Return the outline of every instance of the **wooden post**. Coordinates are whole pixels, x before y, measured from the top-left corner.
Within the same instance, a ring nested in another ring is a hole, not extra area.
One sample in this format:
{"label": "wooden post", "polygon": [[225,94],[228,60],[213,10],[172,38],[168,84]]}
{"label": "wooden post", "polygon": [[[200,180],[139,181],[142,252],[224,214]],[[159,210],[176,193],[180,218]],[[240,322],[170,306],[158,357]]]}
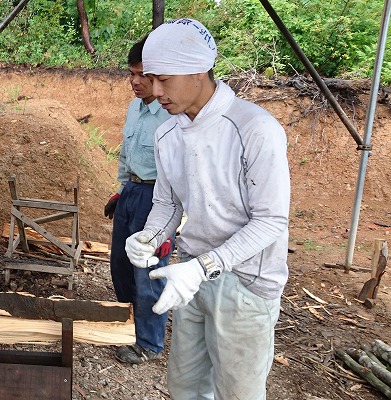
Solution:
{"label": "wooden post", "polygon": [[[358,296],[358,299],[365,302],[368,299],[376,299],[379,286],[381,278],[385,271],[387,263],[388,257],[388,251],[387,242],[383,239],[375,239],[373,247],[372,261],[371,278],[364,285],[361,291]],[[373,304],[373,302],[370,303]]]}
{"label": "wooden post", "polygon": [[[17,241],[21,243],[23,251],[27,253],[29,252],[29,248],[27,240],[24,226],[23,222],[18,219],[12,219],[11,221],[12,229],[14,229],[15,221],[18,227],[19,237]],[[19,199],[18,192],[16,186],[16,175],[11,175],[8,180],[9,184],[10,192],[13,203]],[[11,256],[14,249],[11,242],[8,248],[6,255],[7,257]],[[20,210],[20,206],[15,206],[16,210]]]}

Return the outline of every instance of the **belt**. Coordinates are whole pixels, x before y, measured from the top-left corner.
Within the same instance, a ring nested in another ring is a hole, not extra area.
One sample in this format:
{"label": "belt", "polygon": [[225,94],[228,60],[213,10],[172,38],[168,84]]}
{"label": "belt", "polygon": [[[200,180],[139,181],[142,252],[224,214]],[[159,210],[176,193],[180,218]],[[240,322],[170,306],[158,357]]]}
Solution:
{"label": "belt", "polygon": [[155,184],[155,180],[143,180],[136,175],[135,174],[131,174],[130,176],[130,180],[135,183],[153,184]]}

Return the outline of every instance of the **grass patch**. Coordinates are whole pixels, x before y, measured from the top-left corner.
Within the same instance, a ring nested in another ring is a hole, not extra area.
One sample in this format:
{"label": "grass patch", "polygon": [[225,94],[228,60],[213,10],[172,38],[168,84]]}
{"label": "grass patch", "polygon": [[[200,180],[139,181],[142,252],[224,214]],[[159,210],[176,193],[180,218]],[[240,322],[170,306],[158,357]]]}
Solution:
{"label": "grass patch", "polygon": [[107,157],[107,159],[109,163],[117,161],[119,158],[120,153],[121,149],[121,144],[118,144],[115,148],[111,147],[110,148],[106,153]]}
{"label": "grass patch", "polygon": [[85,125],[85,130],[86,130],[88,134],[88,138],[86,142],[86,145],[90,148],[98,147],[104,151],[106,152],[107,144],[106,140],[104,138],[105,131],[102,132],[100,128],[98,127],[94,127],[89,125]]}
{"label": "grass patch", "polygon": [[325,249],[325,247],[324,246],[313,241],[309,239],[306,239],[303,245],[305,250],[312,250],[321,251]]}

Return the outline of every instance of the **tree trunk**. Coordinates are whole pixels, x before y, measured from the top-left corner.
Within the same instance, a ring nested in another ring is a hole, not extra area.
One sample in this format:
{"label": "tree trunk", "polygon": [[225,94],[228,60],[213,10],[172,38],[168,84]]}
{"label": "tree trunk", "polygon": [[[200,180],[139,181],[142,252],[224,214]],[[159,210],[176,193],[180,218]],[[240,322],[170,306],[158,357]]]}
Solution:
{"label": "tree trunk", "polygon": [[378,339],[376,339],[372,344],[372,350],[375,355],[389,364],[391,364],[391,347],[387,344]]}
{"label": "tree trunk", "polygon": [[88,52],[92,54],[96,51],[91,42],[90,37],[88,25],[88,18],[85,9],[84,4],[84,0],[77,0],[77,7],[79,15],[81,25],[82,35],[82,39],[84,46],[87,51]]}
{"label": "tree trunk", "polygon": [[359,364],[344,351],[341,349],[336,349],[335,354],[350,368],[357,374],[368,382],[374,387],[380,391],[389,399],[391,399],[391,388],[379,379],[367,368]]}
{"label": "tree trunk", "polygon": [[17,6],[14,9],[2,23],[1,23],[0,27],[0,31],[1,33],[18,14],[19,14],[29,1],[30,0],[21,0]]}
{"label": "tree trunk", "polygon": [[165,0],[153,0],[153,21],[152,28],[154,29],[156,28],[164,22],[164,14]]}
{"label": "tree trunk", "polygon": [[360,364],[370,369],[374,375],[380,379],[389,386],[391,386],[391,372],[382,366],[382,364],[378,364],[371,359],[363,350],[355,349],[352,348],[345,351]]}
{"label": "tree trunk", "polygon": [[361,347],[362,350],[365,351],[365,352],[371,360],[375,362],[384,368],[386,368],[386,367],[383,362],[379,360],[372,351],[372,349],[369,345],[363,344]]}

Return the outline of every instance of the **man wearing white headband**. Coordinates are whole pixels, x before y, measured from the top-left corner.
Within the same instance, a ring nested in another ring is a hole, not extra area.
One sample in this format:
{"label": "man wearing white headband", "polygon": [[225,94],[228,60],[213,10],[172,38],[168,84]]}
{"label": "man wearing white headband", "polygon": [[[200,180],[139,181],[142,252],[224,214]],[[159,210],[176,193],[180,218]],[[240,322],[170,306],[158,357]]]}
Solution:
{"label": "man wearing white headband", "polygon": [[172,400],[264,400],[266,396],[266,379],[273,361],[274,329],[279,313],[280,297],[288,277],[287,259],[290,182],[286,151],[286,137],[282,126],[264,109],[238,98],[226,84],[213,78],[212,68],[217,54],[216,44],[210,33],[200,22],[190,19],[178,19],[161,25],[150,34],[143,49],[144,73],[152,78],[153,92],[164,109],[174,116],[160,126],[155,134],[155,153],[158,177],[154,190],[154,205],[143,230],[129,237],[126,242],[127,255],[134,265],[145,268],[156,263],[153,252],[180,226],[183,210],[189,216],[177,241],[180,262],[149,272],[150,279],[167,278],[165,289],[152,310],[158,314],[173,308],[173,327],[168,368],[168,387]]}

